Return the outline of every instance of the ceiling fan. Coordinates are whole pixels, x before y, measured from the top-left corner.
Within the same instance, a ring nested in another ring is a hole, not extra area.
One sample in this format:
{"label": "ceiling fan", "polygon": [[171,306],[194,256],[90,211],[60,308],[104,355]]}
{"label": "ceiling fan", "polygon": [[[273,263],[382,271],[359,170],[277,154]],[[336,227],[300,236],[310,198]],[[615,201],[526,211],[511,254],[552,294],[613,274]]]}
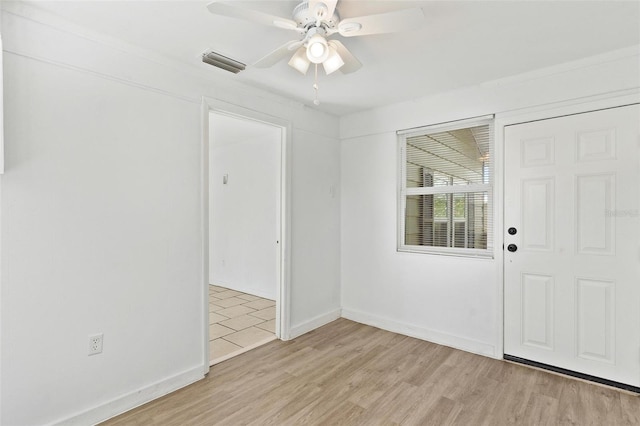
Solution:
{"label": "ceiling fan", "polygon": [[[299,32],[299,38],[285,43],[252,65],[259,68],[266,68],[271,66],[290,55],[289,65],[303,74],[306,74],[311,63],[316,64],[316,79],[317,77],[317,65],[321,63],[327,75],[339,70],[343,73],[351,73],[361,68],[362,64],[339,40],[329,38],[336,34],[346,37],[361,36],[404,31],[418,27],[425,18],[421,8],[410,8],[384,13],[345,19],[341,19],[336,7],[339,0],[304,0],[293,9],[292,20],[237,6],[233,1],[215,0],[206,6],[212,14],[247,20],[256,23]],[[317,84],[313,88],[317,90]]]}

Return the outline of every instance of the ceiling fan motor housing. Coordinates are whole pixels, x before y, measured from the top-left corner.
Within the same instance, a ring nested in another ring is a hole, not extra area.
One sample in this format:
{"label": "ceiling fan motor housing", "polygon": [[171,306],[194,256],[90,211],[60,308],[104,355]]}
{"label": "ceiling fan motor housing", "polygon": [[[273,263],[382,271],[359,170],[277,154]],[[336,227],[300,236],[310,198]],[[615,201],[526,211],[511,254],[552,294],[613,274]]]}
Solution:
{"label": "ceiling fan motor housing", "polygon": [[[317,19],[315,12],[309,8],[309,2],[306,0],[296,6],[293,11],[293,19],[298,25],[300,27],[308,29],[316,25]],[[328,29],[336,28],[339,21],[339,16],[336,9],[331,17],[322,17],[322,26]]]}

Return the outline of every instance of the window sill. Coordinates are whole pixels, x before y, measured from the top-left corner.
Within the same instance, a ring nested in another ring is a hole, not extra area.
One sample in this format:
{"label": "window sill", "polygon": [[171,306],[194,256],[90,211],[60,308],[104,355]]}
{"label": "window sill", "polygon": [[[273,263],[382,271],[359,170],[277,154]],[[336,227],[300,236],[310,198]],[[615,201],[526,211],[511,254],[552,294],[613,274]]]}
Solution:
{"label": "window sill", "polygon": [[434,255],[461,257],[479,259],[493,260],[494,256],[493,249],[466,249],[446,248],[440,247],[436,248],[413,246],[399,246],[396,252],[403,253],[423,254]]}

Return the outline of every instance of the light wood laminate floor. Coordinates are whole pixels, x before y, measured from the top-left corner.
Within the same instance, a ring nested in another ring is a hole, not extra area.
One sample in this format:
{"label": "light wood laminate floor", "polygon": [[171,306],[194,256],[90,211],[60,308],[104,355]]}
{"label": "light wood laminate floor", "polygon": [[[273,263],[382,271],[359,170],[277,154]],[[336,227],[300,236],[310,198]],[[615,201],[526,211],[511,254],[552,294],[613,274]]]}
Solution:
{"label": "light wood laminate floor", "polygon": [[107,425],[419,425],[640,425],[640,396],[457,350],[341,319],[289,342],[275,341],[211,367],[208,378],[109,421]]}

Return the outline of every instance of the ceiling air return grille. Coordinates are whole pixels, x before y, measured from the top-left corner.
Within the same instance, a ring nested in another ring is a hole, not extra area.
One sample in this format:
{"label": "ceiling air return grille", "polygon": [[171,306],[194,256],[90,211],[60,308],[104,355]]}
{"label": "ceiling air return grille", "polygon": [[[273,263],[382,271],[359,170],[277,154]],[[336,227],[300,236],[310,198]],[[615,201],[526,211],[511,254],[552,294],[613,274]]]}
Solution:
{"label": "ceiling air return grille", "polygon": [[209,51],[202,54],[202,61],[213,66],[217,67],[236,74],[241,71],[245,70],[246,65],[240,62],[227,57],[213,51]]}

